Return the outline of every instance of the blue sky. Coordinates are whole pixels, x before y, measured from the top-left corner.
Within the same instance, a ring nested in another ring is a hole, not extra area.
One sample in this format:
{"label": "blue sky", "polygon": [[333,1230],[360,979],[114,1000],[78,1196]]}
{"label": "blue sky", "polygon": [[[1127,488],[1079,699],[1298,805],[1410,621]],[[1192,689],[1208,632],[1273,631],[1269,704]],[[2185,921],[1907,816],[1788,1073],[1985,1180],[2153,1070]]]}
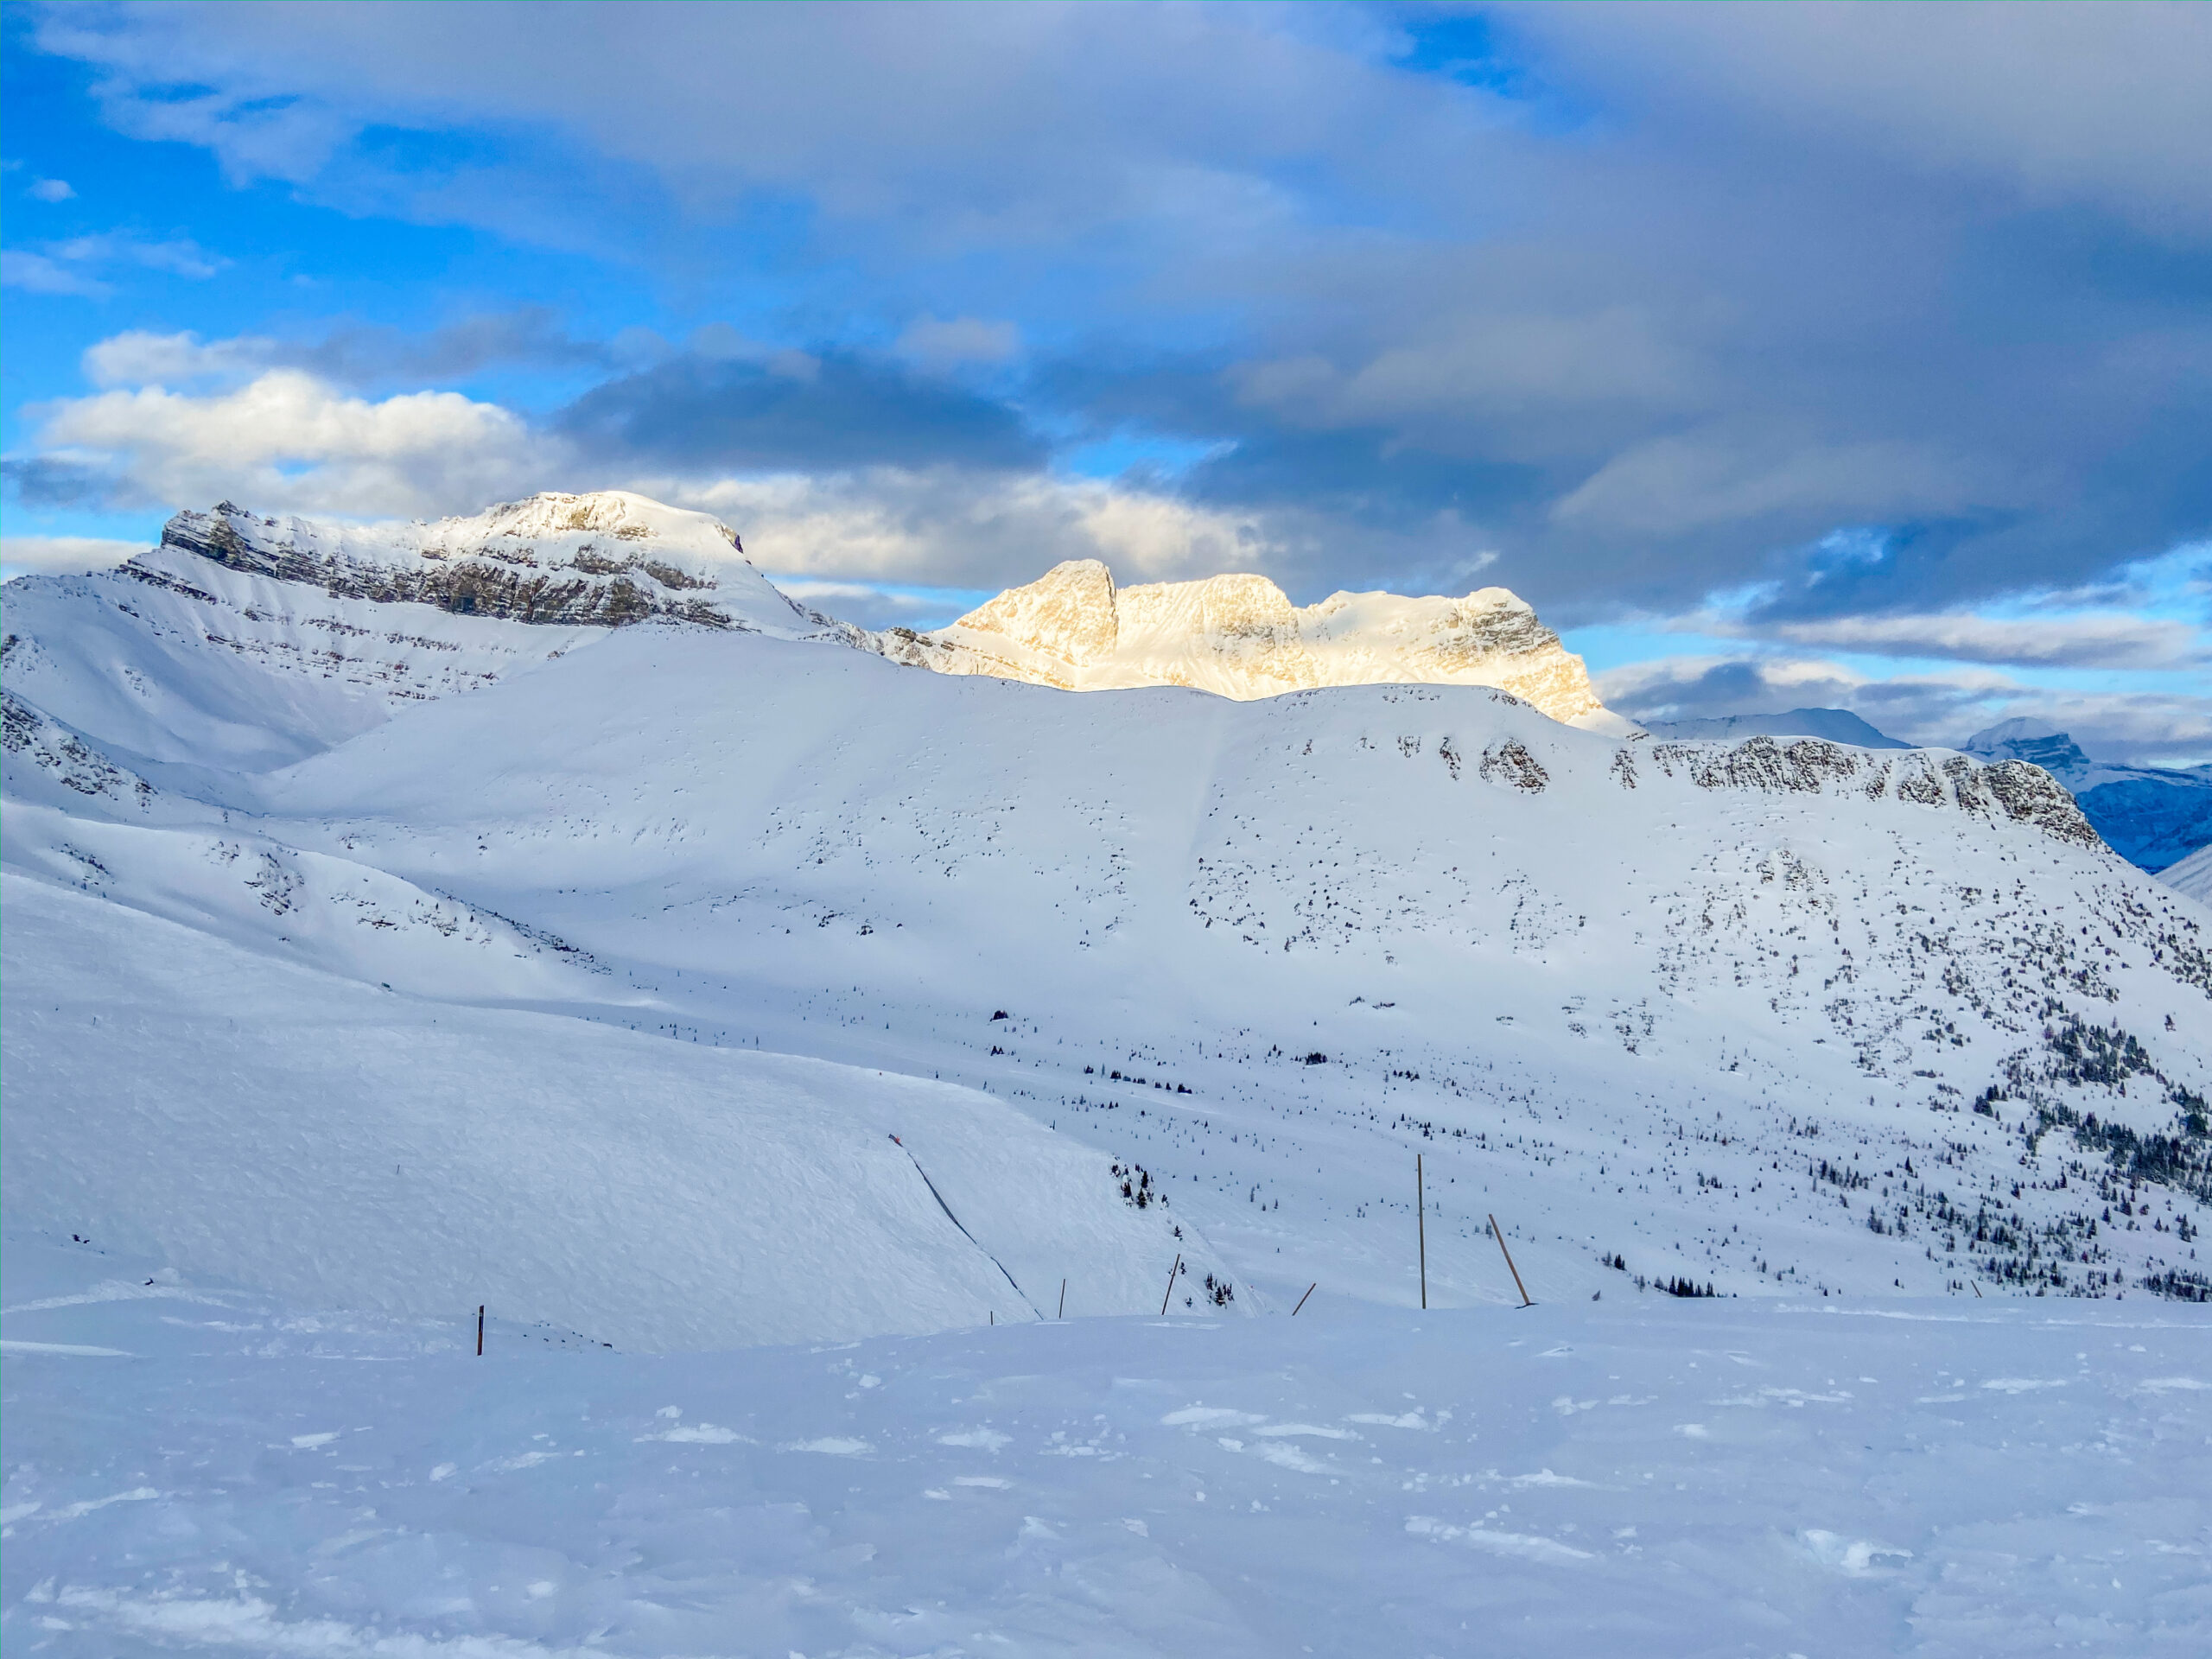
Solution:
{"label": "blue sky", "polygon": [[168,512],[228,496],[264,511],[434,517],[543,488],[632,487],[725,517],[765,567],[858,620],[934,622],[1065,557],[1102,556],[1124,582],[1259,569],[1305,602],[1336,589],[1514,588],[1586,652],[1614,706],[1647,719],[1835,703],[1915,741],[1948,741],[2014,714],[2055,719],[2108,757],[2182,764],[2212,759],[2212,8],[352,7],[12,6],[4,13],[4,505],[10,569],[67,568],[152,537]]}

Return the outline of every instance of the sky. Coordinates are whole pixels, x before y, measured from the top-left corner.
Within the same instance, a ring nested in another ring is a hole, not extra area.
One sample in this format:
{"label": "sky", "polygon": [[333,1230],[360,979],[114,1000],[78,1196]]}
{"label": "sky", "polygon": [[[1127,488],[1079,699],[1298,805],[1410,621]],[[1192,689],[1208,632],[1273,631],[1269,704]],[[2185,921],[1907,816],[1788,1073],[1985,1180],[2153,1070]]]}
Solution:
{"label": "sky", "polygon": [[779,582],[855,621],[932,626],[1067,557],[1102,557],[1122,583],[1257,569],[1304,603],[1337,590],[1517,591],[1586,657],[1608,704],[1641,720],[1843,706],[1907,741],[1948,743],[2012,715],[2052,721],[2101,758],[2164,765],[2212,761],[2212,6],[2002,7],[388,6],[10,5],[0,16],[0,429],[8,570],[88,569],[152,540],[168,512],[228,498],[263,512],[434,518],[547,489],[626,488],[717,514]]}

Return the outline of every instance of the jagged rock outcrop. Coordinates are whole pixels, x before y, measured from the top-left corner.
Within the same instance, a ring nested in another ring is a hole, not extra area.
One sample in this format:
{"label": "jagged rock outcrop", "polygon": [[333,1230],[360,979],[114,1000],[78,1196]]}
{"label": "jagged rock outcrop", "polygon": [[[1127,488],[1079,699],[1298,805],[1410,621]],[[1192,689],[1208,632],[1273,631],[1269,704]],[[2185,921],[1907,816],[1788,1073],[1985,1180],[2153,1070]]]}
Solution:
{"label": "jagged rock outcrop", "polygon": [[2018,717],[1972,735],[1962,747],[1966,752],[1984,759],[2020,760],[2041,766],[2070,791],[2086,817],[2109,846],[2145,871],[2160,872],[2212,842],[2212,766],[2168,768],[2122,766],[2093,760],[2067,733],[2044,722]]}
{"label": "jagged rock outcrop", "polygon": [[[0,689],[0,753],[48,775],[54,782],[83,797],[105,797],[117,803],[144,807],[156,792],[149,780],[118,766],[98,749],[9,690]],[[10,635],[5,645],[14,645],[15,636]]]}
{"label": "jagged rock outcrop", "polygon": [[1312,606],[1296,607],[1271,580],[1249,573],[1118,588],[1103,563],[1084,559],[1061,563],[1035,582],[1007,591],[945,629],[930,634],[895,629],[873,638],[874,648],[899,661],[943,672],[982,674],[1082,690],[1182,684],[1244,701],[1317,686],[1430,682],[1479,685],[1506,690],[1561,721],[1618,733],[1633,729],[1599,702],[1580,658],[1566,651],[1526,603],[1504,588],[1484,588],[1459,598],[1339,592]]}
{"label": "jagged rock outcrop", "polygon": [[[425,603],[452,613],[541,624],[620,626],[659,616],[710,626],[810,635],[858,633],[796,604],[774,588],[746,558],[737,534],[706,515],[674,509],[621,491],[583,494],[543,493],[473,515],[424,524],[349,525],[297,518],[263,518],[226,501],[209,512],[181,511],[165,526],[159,553],[189,555],[243,573],[320,587],[334,597]],[[140,555],[124,571],[159,586],[189,585],[189,564]]]}
{"label": "jagged rock outcrop", "polygon": [[1876,752],[1809,738],[1783,744],[1764,734],[1738,744],[1666,741],[1618,752],[1611,773],[1623,787],[1636,788],[1638,760],[1645,760],[1667,776],[1684,775],[1700,788],[1756,791],[1777,793],[1823,793],[1832,787],[1860,790],[1872,800],[1889,798],[2029,823],[2057,839],[2087,846],[2101,846],[2101,838],[2069,791],[2042,767],[2017,760],[1981,766],[1966,755],[1939,751]]}

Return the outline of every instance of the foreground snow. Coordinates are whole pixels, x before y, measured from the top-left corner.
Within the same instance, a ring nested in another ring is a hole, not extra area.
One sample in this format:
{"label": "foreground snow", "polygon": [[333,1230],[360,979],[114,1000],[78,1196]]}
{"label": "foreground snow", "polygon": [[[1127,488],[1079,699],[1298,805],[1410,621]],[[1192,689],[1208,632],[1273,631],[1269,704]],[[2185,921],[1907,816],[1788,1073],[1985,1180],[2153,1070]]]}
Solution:
{"label": "foreground snow", "polygon": [[310,1313],[67,1242],[11,1235],[4,1251],[6,1461],[0,1627],[10,1654],[103,1655],[189,1651],[321,1656],[1184,1654],[2002,1654],[2048,1649],[2198,1655],[2212,1638],[2212,1332],[2201,1312],[2130,1296],[2125,1302],[1605,1301],[1421,1315],[1318,1297],[1296,1320],[1094,1319],[805,1348],[654,1357],[559,1345],[558,1333],[495,1322],[480,1361],[471,1325]]}
{"label": "foreground snow", "polygon": [[[1167,1208],[1124,1200],[1112,1160],[973,1089],[810,1059],[683,1043],[585,1020],[421,999],[406,984],[439,977],[407,957],[407,929],[388,929],[395,991],[253,953],[135,908],[10,874],[0,875],[6,906],[4,1035],[9,1094],[0,1178],[10,1224],[79,1234],[321,1302],[415,1314],[479,1303],[629,1347],[697,1349],[1035,1319],[1057,1311],[1065,1279],[1073,1311],[1111,1314],[1159,1307],[1179,1254],[1186,1268],[1175,1304],[1226,1268]],[[503,941],[474,944],[459,928],[425,941],[458,957],[482,955],[493,991]]]}

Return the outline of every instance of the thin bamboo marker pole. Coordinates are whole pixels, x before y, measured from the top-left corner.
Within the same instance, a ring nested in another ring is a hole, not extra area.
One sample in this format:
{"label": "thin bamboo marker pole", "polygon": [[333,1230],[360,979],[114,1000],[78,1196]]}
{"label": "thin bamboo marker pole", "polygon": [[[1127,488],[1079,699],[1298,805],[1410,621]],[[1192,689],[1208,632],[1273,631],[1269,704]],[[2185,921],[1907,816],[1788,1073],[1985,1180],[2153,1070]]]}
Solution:
{"label": "thin bamboo marker pole", "polygon": [[485,1306],[480,1305],[477,1325],[477,1357],[482,1357],[484,1351],[485,1330]]}
{"label": "thin bamboo marker pole", "polygon": [[1420,1262],[1421,1305],[1423,1311],[1427,1309],[1425,1227],[1425,1193],[1422,1168],[1422,1155],[1416,1154],[1417,1215]]}
{"label": "thin bamboo marker pole", "polygon": [[1313,1289],[1318,1287],[1318,1281],[1314,1281],[1301,1297],[1299,1303],[1294,1307],[1291,1317],[1295,1318],[1313,1293]]}
{"label": "thin bamboo marker pole", "polygon": [[1067,1280],[1064,1277],[1061,1287],[1058,1310],[1055,1319],[1065,1319],[1065,1305]]}
{"label": "thin bamboo marker pole", "polygon": [[1174,1264],[1171,1270],[1160,1312],[1163,1318],[1167,1311],[1176,1278],[1179,1274],[1181,1263],[1180,1255],[1178,1252]]}
{"label": "thin bamboo marker pole", "polygon": [[1523,1299],[1522,1306],[1533,1306],[1533,1300],[1529,1298],[1505,1243],[1502,1230],[1498,1226],[1493,1215],[1489,1215],[1488,1218],[1492,1231],[1499,1244],[1518,1289]]}

